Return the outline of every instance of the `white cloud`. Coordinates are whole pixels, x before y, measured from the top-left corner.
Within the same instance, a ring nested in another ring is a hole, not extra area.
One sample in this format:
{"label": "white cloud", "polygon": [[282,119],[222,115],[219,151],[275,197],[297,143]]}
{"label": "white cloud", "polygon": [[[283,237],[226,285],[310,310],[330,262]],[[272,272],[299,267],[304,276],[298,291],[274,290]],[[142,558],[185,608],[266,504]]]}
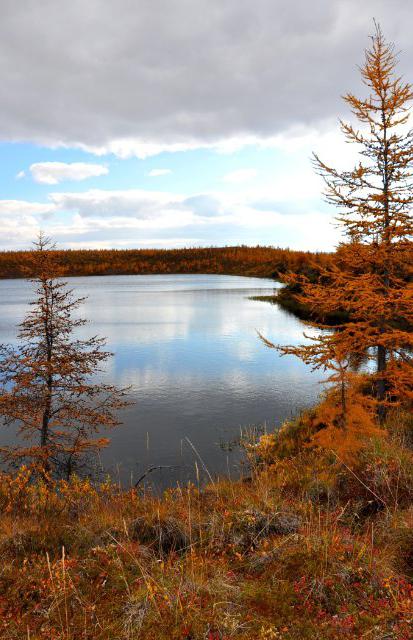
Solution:
{"label": "white cloud", "polygon": [[0,217],[3,225],[8,219],[13,219],[20,216],[30,216],[47,214],[55,210],[55,206],[53,204],[32,202],[16,200],[0,200]]}
{"label": "white cloud", "polygon": [[40,163],[35,163],[30,166],[30,172],[35,182],[42,184],[54,185],[64,181],[80,181],[92,177],[96,177],[108,174],[108,169],[105,165],[79,162],[72,163],[54,162],[42,162]]}
{"label": "white cloud", "polygon": [[265,139],[255,136],[249,136],[241,135],[219,138],[213,141],[208,142],[199,136],[194,138],[192,135],[186,138],[185,142],[156,141],[148,141],[137,136],[129,138],[115,138],[101,145],[82,143],[72,143],[71,145],[60,143],[57,146],[67,147],[72,146],[97,156],[103,156],[112,154],[121,159],[126,159],[134,157],[144,160],[144,159],[166,153],[172,154],[176,153],[192,151],[200,149],[205,149],[214,151],[220,154],[229,154],[234,153],[247,146],[255,145],[260,146],[267,146],[272,143],[266,138]]}
{"label": "white cloud", "polygon": [[21,170],[23,171],[18,172],[15,177],[17,179],[15,180],[20,180],[24,178],[26,176],[25,171]]}
{"label": "white cloud", "polygon": [[138,244],[135,240],[136,239],[124,239],[116,240],[110,239],[104,240],[86,241],[71,239],[69,244],[71,248],[76,248],[80,249],[84,248],[89,249],[115,249],[135,248],[138,246],[142,248],[151,248],[155,247],[168,248],[175,248],[193,246],[200,246],[200,239],[195,237],[194,238],[188,237],[169,237],[167,238],[154,236],[149,239],[140,239]]}
{"label": "white cloud", "polygon": [[231,172],[227,174],[222,178],[224,182],[232,183],[236,183],[236,184],[251,180],[257,176],[257,171],[252,168],[246,168]]}
{"label": "white cloud", "polygon": [[148,177],[156,177],[170,174],[173,172],[169,169],[151,169],[147,174]]}
{"label": "white cloud", "polygon": [[[220,137],[212,141],[206,141],[201,137],[188,137],[185,142],[175,143],[166,140],[161,142],[149,142],[138,137],[113,139],[102,145],[97,145],[81,143],[75,143],[71,145],[84,151],[99,156],[112,154],[121,159],[138,158],[142,160],[165,153],[171,154],[192,151],[200,149],[209,150],[221,155],[231,155],[245,148],[266,149],[270,148],[294,151],[300,148],[311,140],[317,140],[322,135],[317,128],[306,126],[289,126],[286,130],[276,135],[261,136],[240,134]],[[324,128],[329,130],[332,122],[324,122]],[[56,146],[70,147],[62,143]]]}
{"label": "white cloud", "polygon": [[[100,236],[108,243],[107,234],[111,234],[110,238],[115,247],[118,236],[124,238],[125,245],[130,246],[135,231],[135,246],[170,246],[171,229],[184,229],[188,235],[188,245],[196,236],[198,245],[214,244],[226,242],[228,237],[247,239],[247,242],[267,244],[271,243],[294,248],[328,250],[338,242],[338,233],[332,224],[331,216],[321,212],[313,205],[297,206],[285,199],[288,193],[277,193],[277,183],[274,190],[239,190],[235,193],[213,192],[191,196],[160,191],[130,190],[120,190],[114,191],[98,190],[76,193],[51,193],[50,198],[54,205],[56,213],[54,220],[56,235],[90,237],[93,242]],[[62,212],[69,212],[73,215],[71,228],[58,220]],[[159,231],[167,233],[159,245]]]}
{"label": "white cloud", "polygon": [[279,181],[262,189],[239,188],[234,192],[221,191],[193,194],[133,189],[125,190],[90,190],[83,192],[51,192],[47,203],[6,200],[0,201],[0,219],[2,231],[0,248],[29,246],[40,227],[54,238],[59,245],[65,247],[119,247],[205,246],[228,244],[228,239],[235,244],[270,244],[294,248],[328,250],[337,243],[338,233],[331,223],[331,216],[319,210],[316,203],[291,199],[291,189],[295,189],[293,180],[285,186],[283,176],[279,176]]}
{"label": "white cloud", "polygon": [[27,248],[35,238],[43,224],[46,217],[55,210],[54,204],[48,204],[15,200],[0,200],[0,222],[1,232],[0,245],[1,249],[12,249]]}

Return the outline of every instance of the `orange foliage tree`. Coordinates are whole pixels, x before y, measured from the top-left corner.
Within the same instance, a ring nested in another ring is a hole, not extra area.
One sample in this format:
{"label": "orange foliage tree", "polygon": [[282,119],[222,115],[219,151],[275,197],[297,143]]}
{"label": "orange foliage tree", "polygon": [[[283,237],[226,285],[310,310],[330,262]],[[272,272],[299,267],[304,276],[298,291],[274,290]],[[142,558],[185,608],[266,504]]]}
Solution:
{"label": "orange foliage tree", "polygon": [[[282,278],[286,272],[295,272],[313,276],[317,274],[320,266],[328,264],[331,259],[331,253],[313,253],[273,247],[253,246],[242,246],[210,247],[198,247],[175,249],[98,249],[57,250],[53,252],[57,262],[64,270],[65,275],[76,276],[89,275],[138,274],[169,273],[210,273]],[[0,251],[0,278],[9,278],[24,277],[31,260],[30,251]]]}
{"label": "orange foliage tree", "polygon": [[84,298],[75,298],[72,291],[66,288],[66,283],[60,280],[61,270],[56,261],[50,240],[40,235],[30,256],[30,267],[31,281],[36,285],[36,297],[31,304],[32,308],[20,325],[18,337],[23,343],[17,348],[2,344],[0,351],[0,413],[6,425],[15,424],[21,437],[28,444],[2,448],[3,457],[9,462],[18,464],[30,460],[46,479],[49,475],[68,476],[83,465],[87,454],[104,446],[108,441],[95,435],[103,427],[113,427],[120,424],[113,413],[127,404],[126,391],[104,383],[94,384],[90,379],[112,354],[104,350],[105,341],[95,336],[83,341],[72,334],[87,322],[74,314]]}
{"label": "orange foliage tree", "polygon": [[345,424],[347,408],[345,393],[351,371],[348,365],[351,358],[368,358],[374,362],[370,386],[380,420],[384,419],[388,406],[413,399],[413,306],[412,223],[411,208],[413,201],[412,167],[413,161],[413,131],[407,129],[409,102],[413,96],[411,86],[395,74],[396,60],[393,45],[387,43],[377,25],[370,49],[365,52],[365,63],[361,70],[362,78],[369,91],[367,98],[360,99],[349,93],[344,98],[359,124],[340,122],[346,141],[358,145],[361,158],[353,169],[342,171],[330,167],[314,154],[315,167],[325,180],[327,201],[341,209],[338,219],[345,239],[339,246],[333,263],[320,270],[320,276],[314,283],[303,275],[291,274],[288,279],[291,284],[300,285],[301,291],[297,300],[311,309],[314,318],[321,319],[338,310],[346,312],[351,320],[335,326],[333,331],[324,331],[306,345],[278,347],[282,354],[294,354],[316,368],[334,369],[332,381],[339,384],[341,391],[341,425]]}

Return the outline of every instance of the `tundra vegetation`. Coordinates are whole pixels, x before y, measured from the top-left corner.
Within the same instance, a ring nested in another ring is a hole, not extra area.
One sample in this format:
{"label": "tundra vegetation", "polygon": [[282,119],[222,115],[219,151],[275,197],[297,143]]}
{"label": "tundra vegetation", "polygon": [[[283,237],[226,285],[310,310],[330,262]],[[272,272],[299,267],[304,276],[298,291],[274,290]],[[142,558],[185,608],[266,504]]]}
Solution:
{"label": "tundra vegetation", "polygon": [[[352,171],[341,173],[314,159],[326,180],[328,198],[339,205],[346,238],[329,264],[310,266],[306,274],[296,267],[287,278],[312,317],[311,326],[324,327],[323,319],[332,311],[342,310],[346,322],[336,322],[301,347],[280,347],[285,356],[294,355],[328,372],[329,386],[319,405],[283,425],[278,432],[243,441],[249,471],[238,482],[219,478],[208,485],[171,488],[159,497],[141,485],[127,490],[109,481],[96,484],[73,473],[67,478],[50,477],[29,466],[21,466],[16,474],[0,474],[0,545],[3,565],[0,575],[0,636],[9,639],[99,640],[126,639],[227,640],[232,638],[267,640],[341,639],[408,640],[413,637],[413,532],[412,261],[410,168],[413,158],[412,139],[406,128],[411,87],[395,76],[395,55],[377,28],[361,74],[370,94],[362,101],[349,94],[346,99],[367,133],[342,122],[345,136],[361,146],[363,161]],[[366,357],[372,361],[362,374],[358,365]]]}

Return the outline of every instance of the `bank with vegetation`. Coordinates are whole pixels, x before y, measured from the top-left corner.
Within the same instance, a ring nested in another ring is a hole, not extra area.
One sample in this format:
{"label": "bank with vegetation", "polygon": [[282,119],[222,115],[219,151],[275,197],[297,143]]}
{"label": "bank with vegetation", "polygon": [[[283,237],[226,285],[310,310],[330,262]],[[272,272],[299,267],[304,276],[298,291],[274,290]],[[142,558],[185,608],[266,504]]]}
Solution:
{"label": "bank with vegetation", "polygon": [[194,486],[173,488],[160,497],[141,487],[124,490],[109,482],[97,485],[76,478],[47,485],[41,481],[32,482],[29,470],[22,468],[17,476],[0,475],[0,547],[3,567],[0,576],[0,634],[2,638],[121,640],[264,639],[300,640],[358,638],[409,640],[413,633],[413,416],[396,411],[381,432],[365,436],[354,433],[331,446],[319,439],[324,430],[321,409],[316,409],[285,425],[279,435],[266,435],[259,443],[245,442],[250,469],[243,481],[218,480],[201,489]]}

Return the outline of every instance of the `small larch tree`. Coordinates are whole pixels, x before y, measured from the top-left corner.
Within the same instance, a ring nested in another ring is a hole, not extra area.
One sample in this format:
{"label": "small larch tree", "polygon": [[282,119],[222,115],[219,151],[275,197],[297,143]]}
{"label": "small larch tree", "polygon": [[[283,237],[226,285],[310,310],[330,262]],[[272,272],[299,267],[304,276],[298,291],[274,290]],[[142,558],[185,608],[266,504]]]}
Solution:
{"label": "small larch tree", "polygon": [[51,241],[41,233],[30,256],[29,275],[35,286],[35,299],[30,303],[31,308],[19,328],[19,346],[2,345],[0,349],[0,413],[5,425],[16,425],[21,442],[14,447],[3,447],[2,454],[6,461],[13,464],[30,463],[44,478],[68,476],[81,468],[90,454],[105,446],[109,440],[98,436],[101,429],[120,425],[115,412],[127,404],[127,390],[103,383],[93,383],[93,377],[112,354],[104,349],[105,340],[95,336],[81,341],[75,332],[87,322],[78,317],[77,310],[85,298],[76,298],[65,282],[61,280],[62,268],[58,265]]}
{"label": "small larch tree", "polygon": [[354,115],[353,123],[340,122],[346,142],[357,145],[360,159],[352,169],[341,171],[326,164],[314,154],[315,167],[326,183],[326,201],[339,208],[338,222],[343,232],[344,241],[338,247],[333,264],[322,270],[316,282],[293,274],[289,278],[290,284],[300,285],[301,293],[297,297],[300,302],[310,308],[317,326],[322,328],[326,317],[337,310],[344,311],[350,321],[335,326],[333,331],[324,331],[307,345],[279,347],[281,353],[296,355],[314,367],[336,370],[332,380],[340,383],[342,394],[342,426],[349,408],[345,398],[350,359],[368,357],[374,362],[371,390],[380,420],[384,421],[387,407],[413,400],[413,281],[413,226],[411,210],[413,202],[413,131],[408,129],[409,105],[413,96],[411,86],[396,75],[397,61],[393,46],[386,41],[377,25],[361,71],[362,79],[368,90],[367,98],[360,99],[350,93],[343,97]]}

